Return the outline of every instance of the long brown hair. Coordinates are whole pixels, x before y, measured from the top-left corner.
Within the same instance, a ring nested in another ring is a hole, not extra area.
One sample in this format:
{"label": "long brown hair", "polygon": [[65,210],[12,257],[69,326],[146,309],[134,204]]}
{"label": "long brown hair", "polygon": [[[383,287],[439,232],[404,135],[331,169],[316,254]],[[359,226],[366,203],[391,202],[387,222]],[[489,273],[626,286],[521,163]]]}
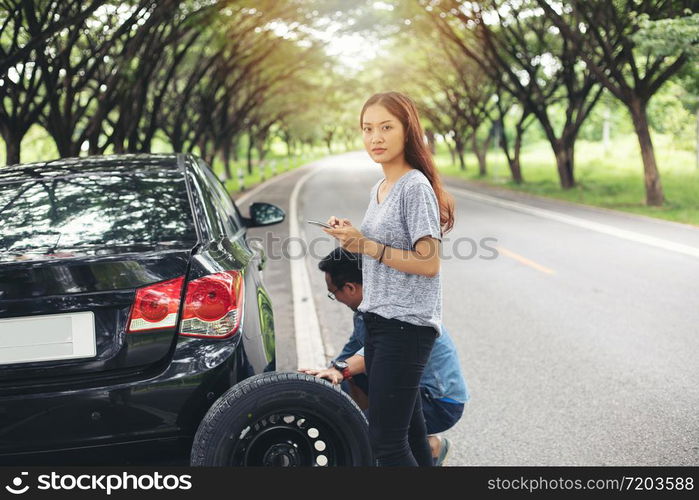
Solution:
{"label": "long brown hair", "polygon": [[404,150],[406,162],[412,167],[422,172],[428,179],[435,193],[440,209],[440,223],[443,234],[451,230],[454,224],[454,202],[452,196],[443,188],[442,183],[431,153],[425,143],[423,130],[421,126],[417,109],[412,100],[407,96],[398,92],[391,92],[376,93],[368,99],[361,110],[360,119],[360,129],[362,126],[364,113],[369,106],[377,104],[385,107],[390,113],[398,118],[404,127],[406,142]]}

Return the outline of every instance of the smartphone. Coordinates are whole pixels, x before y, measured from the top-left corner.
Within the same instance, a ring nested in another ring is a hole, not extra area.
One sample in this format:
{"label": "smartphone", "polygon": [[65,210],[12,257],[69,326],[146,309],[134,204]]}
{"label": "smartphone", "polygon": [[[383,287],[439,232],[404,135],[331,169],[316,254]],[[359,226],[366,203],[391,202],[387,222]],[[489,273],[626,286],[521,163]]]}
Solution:
{"label": "smartphone", "polygon": [[319,226],[332,229],[333,227],[326,223],[318,221],[312,220],[307,220],[306,222],[310,224],[318,225]]}

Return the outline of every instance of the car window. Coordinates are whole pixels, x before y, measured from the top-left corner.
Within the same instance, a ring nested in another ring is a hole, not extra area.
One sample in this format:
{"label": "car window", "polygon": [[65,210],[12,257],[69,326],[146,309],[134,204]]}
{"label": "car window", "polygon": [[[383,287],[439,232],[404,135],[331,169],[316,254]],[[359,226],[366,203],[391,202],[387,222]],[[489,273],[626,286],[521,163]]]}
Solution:
{"label": "car window", "polygon": [[236,206],[222,183],[211,170],[203,161],[199,161],[198,166],[206,182],[211,201],[215,206],[218,211],[227,222],[225,230],[228,237],[232,237],[242,228],[242,223]]}
{"label": "car window", "polygon": [[197,240],[183,176],[180,171],[148,171],[114,174],[94,173],[89,175],[36,179],[29,179],[25,181],[0,183],[0,253],[22,253],[73,248],[98,247],[115,247],[141,245],[151,246],[160,244],[178,247],[191,247]]}

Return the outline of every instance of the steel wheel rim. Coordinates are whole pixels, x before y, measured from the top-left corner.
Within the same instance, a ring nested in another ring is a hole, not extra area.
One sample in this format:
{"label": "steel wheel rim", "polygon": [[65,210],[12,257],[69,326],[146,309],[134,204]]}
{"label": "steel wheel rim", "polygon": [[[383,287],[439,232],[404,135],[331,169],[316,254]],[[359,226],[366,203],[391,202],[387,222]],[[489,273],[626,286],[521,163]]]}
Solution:
{"label": "steel wheel rim", "polygon": [[237,436],[238,440],[230,455],[230,466],[254,466],[287,467],[312,466],[317,467],[346,465],[350,463],[348,449],[344,444],[339,431],[332,425],[314,413],[298,409],[294,410],[270,412],[250,424]]}

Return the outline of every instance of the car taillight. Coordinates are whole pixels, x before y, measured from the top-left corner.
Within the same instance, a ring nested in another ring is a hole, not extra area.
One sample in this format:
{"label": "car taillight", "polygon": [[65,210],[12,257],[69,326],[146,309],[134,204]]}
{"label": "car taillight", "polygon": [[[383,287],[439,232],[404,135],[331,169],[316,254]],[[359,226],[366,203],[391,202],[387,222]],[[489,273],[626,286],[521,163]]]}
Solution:
{"label": "car taillight", "polygon": [[229,271],[205,276],[190,282],[187,286],[183,316],[180,331],[181,335],[206,338],[227,338],[235,334],[238,329],[242,312],[243,288],[243,277],[239,271]]}
{"label": "car taillight", "polygon": [[150,330],[169,328],[176,326],[184,277],[180,277],[175,279],[138,289],[128,322],[128,333]]}

